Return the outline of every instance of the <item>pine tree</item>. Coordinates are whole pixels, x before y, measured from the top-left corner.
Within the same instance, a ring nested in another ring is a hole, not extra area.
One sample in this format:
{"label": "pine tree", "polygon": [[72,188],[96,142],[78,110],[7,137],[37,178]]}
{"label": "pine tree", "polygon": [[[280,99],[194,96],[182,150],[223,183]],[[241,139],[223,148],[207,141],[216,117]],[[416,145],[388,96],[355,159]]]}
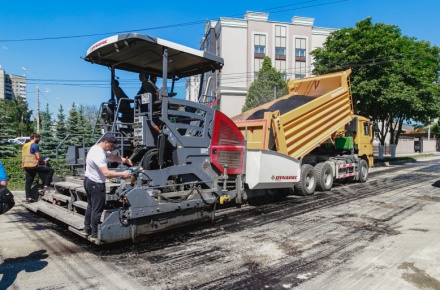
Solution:
{"label": "pine tree", "polygon": [[280,73],[284,72],[278,72],[272,65],[271,60],[267,55],[263,61],[262,67],[258,73],[257,78],[251,85],[249,88],[248,94],[245,101],[245,104],[242,109],[243,112],[259,106],[268,102],[272,101],[274,98],[274,88],[276,88],[276,98],[281,97],[287,94],[287,83],[281,78]]}
{"label": "pine tree", "polygon": [[55,132],[48,103],[46,105],[46,110],[40,114],[41,120],[41,131],[40,129],[41,141],[40,146],[43,157],[48,157],[55,160],[56,154],[56,148],[61,141],[55,137]]}
{"label": "pine tree", "polygon": [[86,115],[86,109],[82,104],[79,108],[78,113],[78,121],[77,121],[80,127],[80,132],[84,137],[85,146],[88,147],[92,146],[95,142],[94,138],[92,138],[92,128],[93,124],[90,121]]}
{"label": "pine tree", "polygon": [[67,149],[67,146],[81,146],[82,148],[82,138],[78,136],[81,132],[80,124],[78,122],[79,116],[78,118],[78,113],[77,108],[75,103],[73,103],[68,113],[68,115],[66,123],[67,134],[70,135],[66,140],[65,144]]}
{"label": "pine tree", "polygon": [[66,117],[64,113],[64,110],[62,105],[61,104],[58,110],[56,125],[56,131],[55,135],[58,139],[62,140],[66,137],[67,133],[66,122]]}
{"label": "pine tree", "polygon": [[78,118],[79,120],[78,113],[78,112],[76,108],[76,104],[74,103],[73,102],[72,106],[69,111],[67,121],[67,132],[70,134],[79,134],[80,132],[80,127],[78,123]]}
{"label": "pine tree", "polygon": [[7,113],[6,115],[7,109],[7,102],[10,100],[0,99],[0,112],[2,112],[0,115],[0,158],[11,157],[16,156],[18,152],[18,146],[8,142],[8,139],[12,139],[16,137],[16,132],[11,125],[12,123],[12,119]]}
{"label": "pine tree", "polygon": [[[57,119],[55,126],[55,136],[59,142],[60,143],[62,142],[67,135],[66,120],[66,115],[64,114],[64,110],[62,105],[61,104],[58,110]],[[65,159],[66,155],[67,145],[65,142],[59,149],[58,155],[59,154],[59,159]]]}

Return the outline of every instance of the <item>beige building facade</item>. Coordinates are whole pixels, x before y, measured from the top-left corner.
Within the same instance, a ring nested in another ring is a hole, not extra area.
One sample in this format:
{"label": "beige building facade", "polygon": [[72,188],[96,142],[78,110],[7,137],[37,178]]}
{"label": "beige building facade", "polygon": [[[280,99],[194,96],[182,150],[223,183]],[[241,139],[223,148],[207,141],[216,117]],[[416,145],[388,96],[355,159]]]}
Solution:
{"label": "beige building facade", "polygon": [[[207,23],[204,37],[201,43],[201,49],[223,57],[225,63],[221,72],[204,76],[202,94],[219,98],[219,109],[230,117],[240,114],[250,85],[256,78],[256,74],[260,69],[265,56],[270,56],[273,65],[285,79],[301,78],[310,76],[313,69],[313,60],[309,53],[316,48],[321,47],[328,35],[336,29],[317,27],[313,27],[314,19],[294,16],[290,22],[281,22],[269,21],[269,13],[247,12],[243,19],[233,18],[221,18],[216,21],[211,21]],[[197,77],[189,80],[187,84],[187,99],[197,100],[201,79]]]}
{"label": "beige building facade", "polygon": [[7,74],[5,72],[1,67],[0,70],[0,99],[8,99],[12,100],[20,96],[26,102],[26,95],[27,91],[26,86],[26,78],[22,76]]}

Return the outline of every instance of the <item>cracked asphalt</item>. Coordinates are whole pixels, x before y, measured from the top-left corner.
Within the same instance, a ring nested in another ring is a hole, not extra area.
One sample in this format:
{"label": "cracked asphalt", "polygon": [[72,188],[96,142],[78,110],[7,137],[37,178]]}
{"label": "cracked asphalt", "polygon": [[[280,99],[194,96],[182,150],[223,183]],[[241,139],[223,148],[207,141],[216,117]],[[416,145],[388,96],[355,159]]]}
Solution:
{"label": "cracked asphalt", "polygon": [[96,246],[76,236],[61,225],[26,210],[21,206],[22,193],[16,192],[17,206],[0,218],[0,289],[440,289],[440,156],[416,160],[418,162],[372,168],[367,182],[338,184],[330,192],[318,192],[312,197],[289,195],[268,203],[218,210],[214,223],[191,226],[149,237],[145,240],[134,243],[128,241],[110,245]]}

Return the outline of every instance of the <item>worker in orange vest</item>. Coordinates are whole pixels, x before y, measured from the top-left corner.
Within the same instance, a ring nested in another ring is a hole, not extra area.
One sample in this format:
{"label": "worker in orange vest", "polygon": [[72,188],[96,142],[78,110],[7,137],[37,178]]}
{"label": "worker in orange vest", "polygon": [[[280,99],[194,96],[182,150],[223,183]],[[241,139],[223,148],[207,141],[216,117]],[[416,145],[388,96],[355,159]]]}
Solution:
{"label": "worker in orange vest", "polygon": [[43,191],[40,193],[44,194],[45,191],[54,189],[50,186],[53,178],[54,171],[51,167],[42,166],[48,164],[42,158],[40,154],[39,145],[38,145],[41,139],[40,135],[36,133],[32,133],[30,136],[30,141],[22,146],[22,168],[24,168],[26,175],[25,191],[26,197],[26,202],[32,202],[37,201],[32,198],[31,194],[31,190],[32,184],[37,173],[40,174],[42,173],[46,175],[43,186]]}

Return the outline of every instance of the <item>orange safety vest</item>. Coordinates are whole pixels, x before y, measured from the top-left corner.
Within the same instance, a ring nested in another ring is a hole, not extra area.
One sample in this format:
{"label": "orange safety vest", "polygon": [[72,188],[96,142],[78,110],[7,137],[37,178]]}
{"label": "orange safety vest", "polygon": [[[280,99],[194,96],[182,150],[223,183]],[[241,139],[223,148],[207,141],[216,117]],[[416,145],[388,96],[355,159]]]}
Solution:
{"label": "orange safety vest", "polygon": [[22,150],[22,168],[32,168],[38,166],[39,163],[38,160],[35,155],[30,153],[31,145],[35,143],[32,141],[29,142],[23,145]]}

